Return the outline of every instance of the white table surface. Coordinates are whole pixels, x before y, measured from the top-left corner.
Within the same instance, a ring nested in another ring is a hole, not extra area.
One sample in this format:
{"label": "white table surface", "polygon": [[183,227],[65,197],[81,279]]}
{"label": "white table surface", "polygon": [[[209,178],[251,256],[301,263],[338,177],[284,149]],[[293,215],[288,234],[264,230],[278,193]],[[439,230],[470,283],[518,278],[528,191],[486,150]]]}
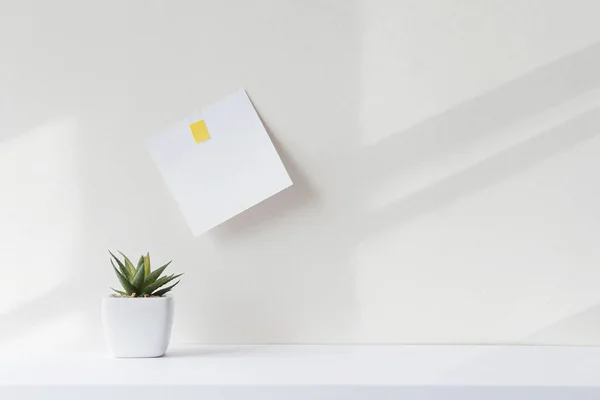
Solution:
{"label": "white table surface", "polygon": [[0,356],[0,387],[15,386],[83,386],[124,385],[129,386],[176,385],[233,387],[238,386],[376,386],[380,387],[401,386],[487,386],[510,387],[573,387],[600,388],[600,347],[469,346],[401,346],[379,345],[349,346],[343,345],[295,346],[191,346],[171,349],[166,357],[155,359],[113,359],[102,353],[80,353],[37,356],[13,354]]}

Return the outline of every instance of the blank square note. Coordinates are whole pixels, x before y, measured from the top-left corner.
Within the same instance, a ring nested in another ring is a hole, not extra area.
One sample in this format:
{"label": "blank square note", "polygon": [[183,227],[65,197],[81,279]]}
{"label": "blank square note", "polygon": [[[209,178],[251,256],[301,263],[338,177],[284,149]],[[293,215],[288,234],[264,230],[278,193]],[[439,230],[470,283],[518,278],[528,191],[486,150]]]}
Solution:
{"label": "blank square note", "polygon": [[199,235],[283,190],[293,184],[284,166],[245,91],[241,90],[220,101],[197,112],[148,140],[148,147],[151,155],[194,235]]}

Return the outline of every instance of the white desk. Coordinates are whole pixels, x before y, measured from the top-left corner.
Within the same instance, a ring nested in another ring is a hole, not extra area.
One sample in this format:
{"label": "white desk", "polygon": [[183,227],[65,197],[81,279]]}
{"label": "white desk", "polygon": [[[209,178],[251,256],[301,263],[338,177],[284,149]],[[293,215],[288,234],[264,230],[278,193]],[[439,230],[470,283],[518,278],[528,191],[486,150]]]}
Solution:
{"label": "white desk", "polygon": [[5,355],[0,358],[0,399],[109,399],[114,400],[139,398],[192,399],[318,399],[503,399],[600,399],[600,348],[588,347],[436,346],[203,346],[173,349],[162,359],[111,359],[103,354],[69,354],[38,356]]}

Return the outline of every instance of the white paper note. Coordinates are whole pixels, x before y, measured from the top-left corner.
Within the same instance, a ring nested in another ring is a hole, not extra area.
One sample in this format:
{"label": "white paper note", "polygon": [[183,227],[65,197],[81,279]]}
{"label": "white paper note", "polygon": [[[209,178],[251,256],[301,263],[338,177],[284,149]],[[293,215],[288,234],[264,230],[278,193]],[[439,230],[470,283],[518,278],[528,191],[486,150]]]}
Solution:
{"label": "white paper note", "polygon": [[179,206],[194,236],[199,235],[292,185],[291,180],[253,106],[244,90],[240,90],[215,104],[205,108],[176,124],[164,132],[148,140],[148,145],[151,155]]}

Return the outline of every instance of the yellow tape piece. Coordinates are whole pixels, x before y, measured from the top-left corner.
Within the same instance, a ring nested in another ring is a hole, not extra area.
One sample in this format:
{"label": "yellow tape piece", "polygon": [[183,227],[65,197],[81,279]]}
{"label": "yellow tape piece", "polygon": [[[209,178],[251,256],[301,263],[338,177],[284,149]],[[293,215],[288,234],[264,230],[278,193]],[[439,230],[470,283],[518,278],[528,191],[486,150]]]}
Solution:
{"label": "yellow tape piece", "polygon": [[190,128],[194,139],[196,143],[199,143],[207,140],[210,139],[210,136],[205,123],[204,120],[200,120],[190,125]]}

